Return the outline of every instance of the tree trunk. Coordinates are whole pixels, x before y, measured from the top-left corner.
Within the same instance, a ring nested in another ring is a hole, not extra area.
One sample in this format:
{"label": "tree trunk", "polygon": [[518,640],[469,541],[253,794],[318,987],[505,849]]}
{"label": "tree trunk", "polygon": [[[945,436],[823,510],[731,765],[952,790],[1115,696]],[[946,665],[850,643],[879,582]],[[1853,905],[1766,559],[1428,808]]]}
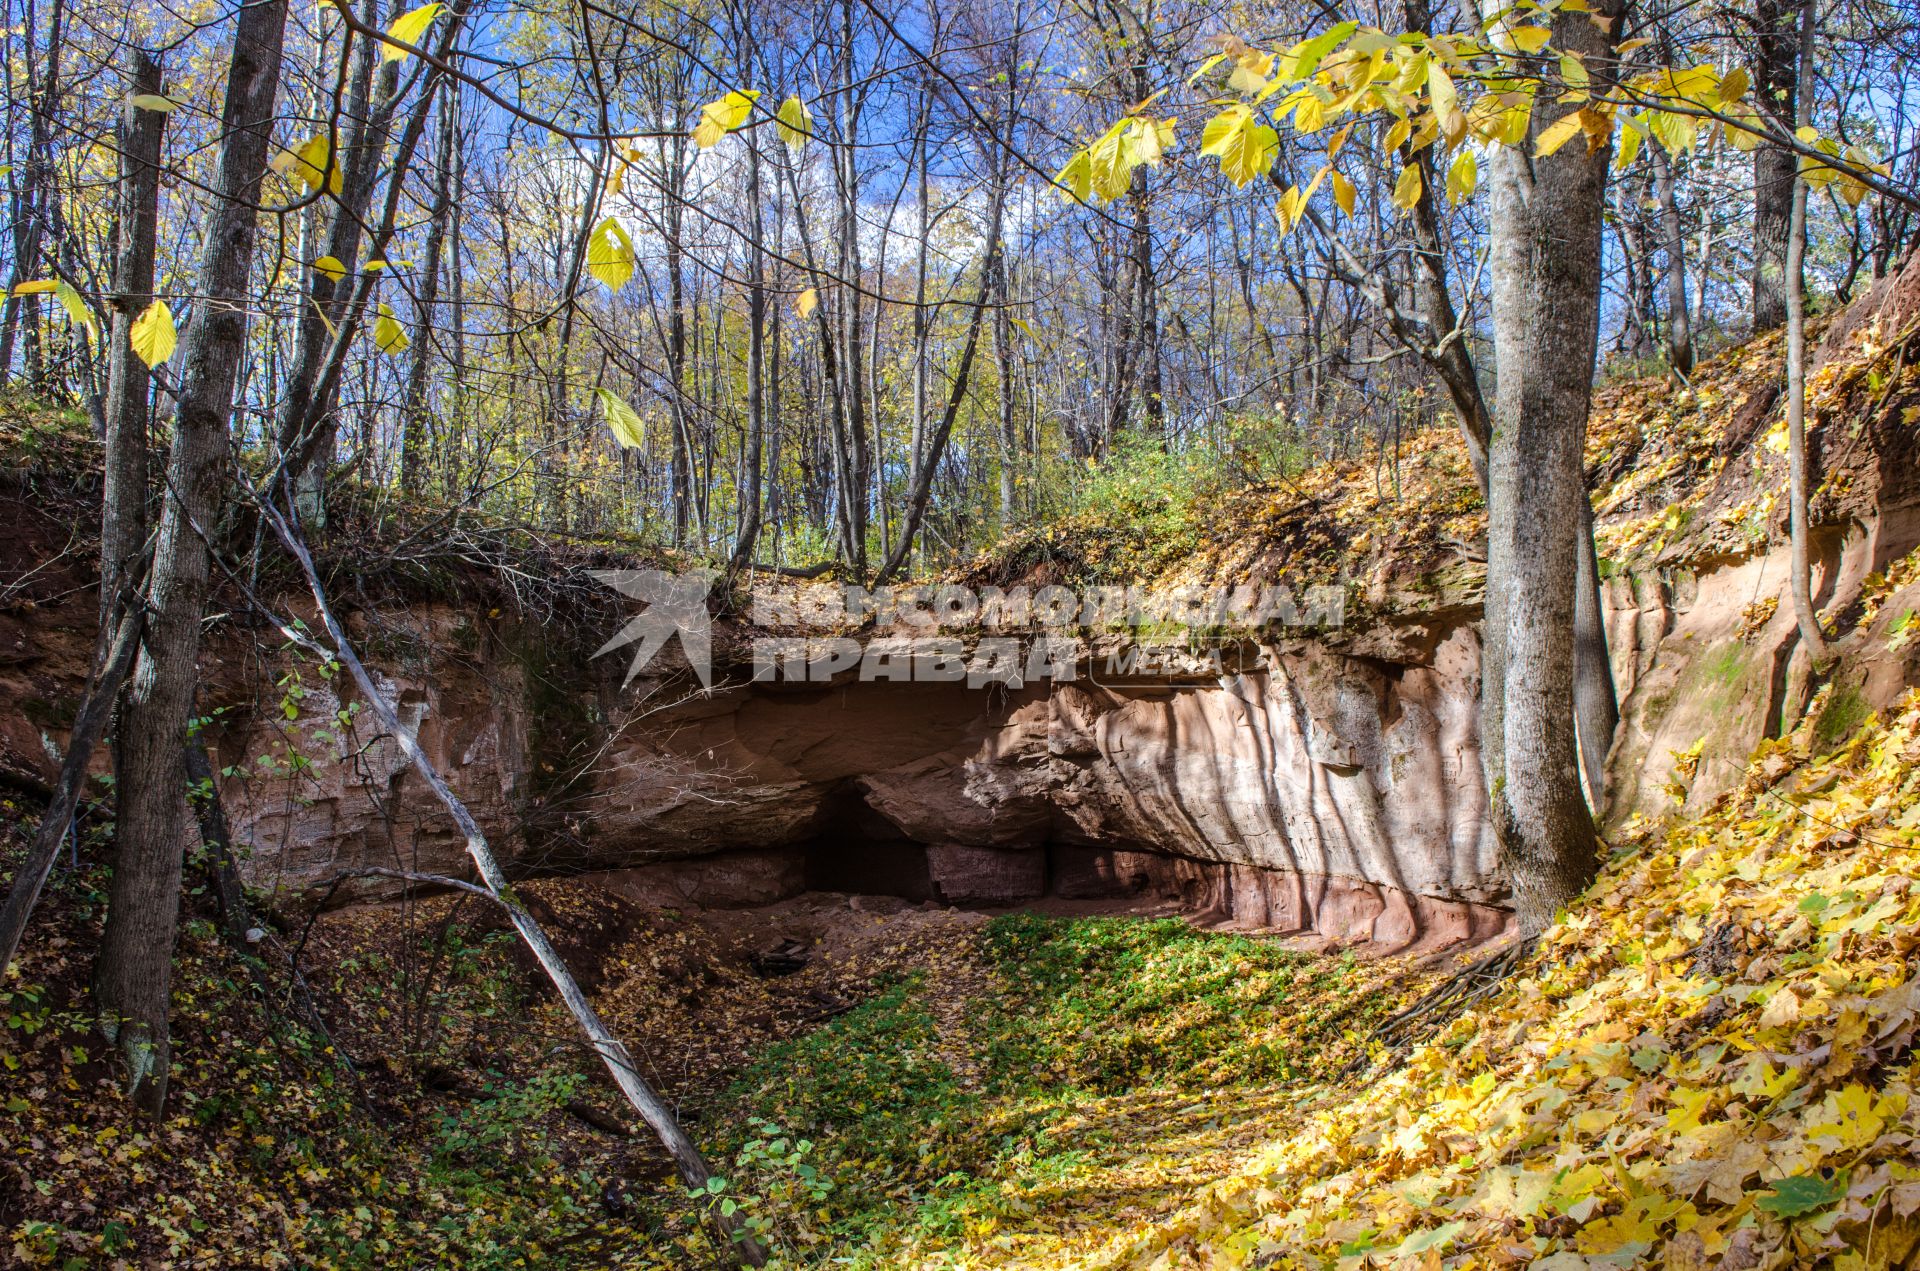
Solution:
{"label": "tree trunk", "polygon": [[1688,293],[1685,236],[1677,203],[1672,160],[1657,140],[1648,147],[1655,174],[1656,195],[1660,209],[1666,272],[1668,320],[1667,329],[1667,352],[1671,368],[1683,378],[1691,374],[1695,359],[1691,330],[1691,315]]}
{"label": "tree trunk", "polygon": [[1013,529],[1017,508],[1017,479],[1020,456],[1020,435],[1015,421],[1014,378],[1011,333],[1010,270],[1003,250],[997,258],[995,272],[996,294],[993,335],[997,380],[997,403],[1000,455],[999,488],[1000,531],[1003,535]]}
{"label": "tree trunk", "polygon": [[[1538,932],[1597,872],[1597,838],[1581,789],[1574,707],[1574,622],[1579,565],[1580,505],[1586,499],[1582,453],[1597,345],[1604,196],[1610,147],[1590,151],[1579,139],[1547,157],[1533,156],[1533,138],[1562,113],[1540,104],[1521,147],[1494,147],[1489,159],[1492,302],[1498,381],[1489,464],[1489,546],[1482,668],[1482,748],[1494,824],[1522,931]],[[1554,45],[1595,65],[1610,54],[1610,43],[1586,12],[1554,19]],[[1618,2],[1594,6],[1599,16],[1619,19]],[[1497,0],[1484,0],[1490,22],[1502,11]]]}
{"label": "tree trunk", "polygon": [[[376,719],[390,735],[455,822],[483,887],[477,888],[506,910],[519,936],[543,970],[615,1084],[668,1152],[684,1185],[702,1194],[711,1172],[696,1144],[688,1137],[671,1110],[641,1074],[628,1049],[607,1026],[536,919],[516,897],[482,830],[424,753],[412,732],[402,725],[389,702],[379,692],[332,611],[307,548],[284,518],[263,499],[260,509],[302,569],[333,655],[344,665]],[[717,1220],[735,1244],[738,1255],[752,1267],[764,1266],[766,1256],[737,1213],[716,1213]]]}
{"label": "tree trunk", "polygon": [[78,806],[92,756],[112,712],[114,702],[133,662],[142,624],[140,604],[130,587],[121,592],[113,619],[101,625],[96,645],[93,676],[81,699],[52,796],[24,860],[14,872],[13,883],[0,910],[0,977],[15,954]]}
{"label": "tree trunk", "polygon": [[[398,64],[384,64],[378,72],[379,86],[375,89],[376,41],[359,35],[350,69],[343,119],[331,121],[336,130],[345,126],[344,144],[337,143],[332,155],[340,186],[322,254],[339,262],[348,275],[336,279],[307,263],[308,291],[297,318],[294,349],[283,383],[274,426],[278,447],[287,455],[312,520],[321,518],[319,489],[332,455],[332,424],[319,385],[333,336],[343,322],[361,257],[360,246],[394,101]],[[368,0],[362,19],[372,26],[379,16],[374,0]]]}
{"label": "tree trunk", "polygon": [[[162,133],[167,116],[164,112],[137,109],[128,102],[122,105],[118,126],[120,169],[117,193],[118,248],[114,265],[109,342],[109,380],[105,406],[105,457],[101,554],[101,617],[106,623],[130,563],[144,550],[148,475],[149,373],[131,350],[131,325],[153,300]],[[159,60],[141,48],[129,51],[128,95],[161,93],[162,71]]]}
{"label": "tree trunk", "polygon": [[[0,305],[0,384],[10,377],[17,332],[24,328],[27,340],[28,384],[38,391],[37,322],[40,296],[16,294],[12,286],[38,277],[42,238],[55,201],[52,141],[55,132],[61,57],[64,47],[65,0],[54,0],[47,21],[47,48],[44,63],[36,56],[27,69],[30,119],[26,163],[12,214],[14,243],[11,284]],[[32,72],[38,66],[43,77],[36,86]],[[25,33],[31,41],[34,23],[30,19]]]}
{"label": "tree trunk", "polygon": [[1648,243],[1643,218],[1647,178],[1643,170],[1634,177],[1615,183],[1618,234],[1624,266],[1628,275],[1626,288],[1627,298],[1619,349],[1635,362],[1650,358],[1654,353],[1652,338],[1654,304],[1652,250]]}
{"label": "tree trunk", "polygon": [[440,136],[437,145],[434,200],[424,249],[411,350],[412,355],[401,413],[400,482],[403,492],[417,494],[422,484],[429,415],[426,406],[428,373],[434,348],[433,327],[445,241],[452,205],[453,148],[456,144],[459,119],[459,81],[449,80],[444,90]]}
{"label": "tree trunk", "polygon": [[757,138],[749,136],[743,138],[748,148],[748,205],[749,238],[747,388],[747,433],[739,500],[739,526],[730,566],[736,572],[750,564],[761,531],[763,470],[766,429],[764,390],[765,336],[767,304],[765,281],[765,238],[761,196],[761,165]]}
{"label": "tree trunk", "polygon": [[996,175],[990,209],[980,285],[972,308],[959,362],[941,419],[927,441],[926,451],[915,471],[897,541],[876,576],[876,583],[883,583],[898,572],[907,559],[924,518],[934,478],[965,397],[985,311],[995,291],[994,276],[998,268],[1007,177],[1003,159],[1002,170]]}
{"label": "tree trunk", "polygon": [[166,489],[151,576],[147,639],[136,664],[121,723],[125,765],[118,777],[119,810],[116,858],[94,983],[104,1032],[126,1062],[128,1092],[141,1109],[158,1116],[165,1102],[169,1068],[168,1013],[185,829],[183,742],[198,675],[197,659],[210,575],[209,549],[203,539],[217,510],[227,454],[227,424],[246,336],[246,295],[281,66],[287,0],[260,0],[239,10],[222,119],[222,148],[194,291],[197,299],[178,362],[179,387]]}
{"label": "tree trunk", "polygon": [[[1832,652],[1820,626],[1811,591],[1809,503],[1809,464],[1805,428],[1806,372],[1804,259],[1807,239],[1808,185],[1796,174],[1792,184],[1785,267],[1786,293],[1786,387],[1789,459],[1790,586],[1798,630],[1817,669],[1832,660]],[[1800,83],[1810,83],[1813,57],[1815,0],[1802,0],[1799,52]],[[1800,94],[1796,126],[1811,124],[1811,92]]]}
{"label": "tree trunk", "polygon": [[[1754,150],[1753,265],[1751,288],[1753,331],[1757,333],[1779,328],[1786,320],[1787,292],[1787,248],[1797,164],[1796,156],[1786,147],[1763,140]],[[1779,127],[1791,132],[1798,118],[1798,3],[1794,0],[1757,0],[1755,11],[1755,42],[1752,74],[1755,104]]]}

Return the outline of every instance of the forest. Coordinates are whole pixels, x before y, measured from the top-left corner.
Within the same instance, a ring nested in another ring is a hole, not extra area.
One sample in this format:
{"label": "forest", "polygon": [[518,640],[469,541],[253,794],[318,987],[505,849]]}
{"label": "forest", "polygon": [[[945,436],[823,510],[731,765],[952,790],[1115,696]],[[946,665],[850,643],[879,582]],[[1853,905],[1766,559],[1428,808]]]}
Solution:
{"label": "forest", "polygon": [[1920,1266],[1920,997],[1920,213],[1920,10],[1899,0],[1540,0],[1241,6],[1138,0],[697,1],[4,1],[0,185],[0,1252],[18,1266],[1867,1268]]}

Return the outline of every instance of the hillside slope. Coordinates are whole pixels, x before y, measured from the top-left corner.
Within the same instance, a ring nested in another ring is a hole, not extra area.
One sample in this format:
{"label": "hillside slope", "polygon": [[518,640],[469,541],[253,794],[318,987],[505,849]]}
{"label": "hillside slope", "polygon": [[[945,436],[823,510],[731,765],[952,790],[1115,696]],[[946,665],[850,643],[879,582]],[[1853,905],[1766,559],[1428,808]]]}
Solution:
{"label": "hillside slope", "polygon": [[[1761,748],[1739,784],[1702,817],[1621,845],[1588,896],[1552,929],[1522,973],[1375,1077],[1300,1083],[1293,1104],[1268,1104],[1264,1146],[1174,1214],[1117,1228],[1091,1256],[1001,1235],[902,1255],[919,1266],[1162,1268],[1325,1267],[1885,1267],[1905,1266],[1920,1245],[1920,1110],[1913,1098],[1920,991],[1911,964],[1920,926],[1920,694],[1888,718],[1871,718],[1832,752],[1815,755],[1816,723]],[[1099,1226],[1100,1215],[1081,1212],[1075,1227]]]}

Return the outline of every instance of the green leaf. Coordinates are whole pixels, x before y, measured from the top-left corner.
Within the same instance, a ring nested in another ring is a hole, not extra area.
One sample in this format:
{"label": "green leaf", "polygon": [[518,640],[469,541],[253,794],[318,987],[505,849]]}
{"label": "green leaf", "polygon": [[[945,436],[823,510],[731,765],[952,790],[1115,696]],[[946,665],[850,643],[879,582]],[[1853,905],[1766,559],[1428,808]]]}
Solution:
{"label": "green leaf", "polygon": [[1770,1212],[1783,1219],[1797,1218],[1833,1204],[1844,1197],[1850,1184],[1850,1173],[1845,1169],[1826,1177],[1819,1175],[1800,1175],[1772,1182],[1772,1192],[1755,1200],[1756,1207]]}
{"label": "green leaf", "polygon": [[[386,32],[392,40],[409,45],[418,46],[427,29],[443,9],[443,5],[436,2],[412,10],[398,18]],[[382,60],[386,62],[396,62],[410,55],[408,50],[391,43],[383,43],[381,51]]]}
{"label": "green leaf", "polygon": [[629,281],[635,272],[635,254],[631,240],[615,219],[609,215],[594,227],[587,248],[587,265],[590,273],[611,290],[617,291]]}
{"label": "green leaf", "polygon": [[645,429],[644,422],[636,410],[619,396],[604,388],[596,388],[595,392],[601,403],[608,425],[616,440],[624,448],[641,449],[645,443]]}
{"label": "green leaf", "polygon": [[156,298],[131,326],[129,335],[132,350],[149,369],[166,362],[172,355],[177,345],[177,328],[169,307],[163,300]]}
{"label": "green leaf", "polygon": [[1306,40],[1295,46],[1281,63],[1279,77],[1286,80],[1304,79],[1312,75],[1324,59],[1355,33],[1359,24],[1354,19],[1340,23],[1320,35]]}

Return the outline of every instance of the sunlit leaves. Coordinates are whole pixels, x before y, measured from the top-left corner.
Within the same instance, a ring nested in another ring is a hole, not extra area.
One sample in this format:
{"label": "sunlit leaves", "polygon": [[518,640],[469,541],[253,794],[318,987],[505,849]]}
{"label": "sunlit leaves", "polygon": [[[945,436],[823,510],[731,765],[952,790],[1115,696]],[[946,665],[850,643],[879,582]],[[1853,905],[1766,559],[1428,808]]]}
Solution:
{"label": "sunlit leaves", "polygon": [[129,332],[131,349],[150,368],[166,362],[177,348],[177,330],[171,310],[164,300],[156,298],[132,324]]}
{"label": "sunlit leaves", "polygon": [[1325,32],[1296,44],[1279,62],[1276,74],[1283,82],[1304,79],[1314,74],[1321,62],[1354,35],[1359,28],[1358,21],[1348,20],[1337,24]]}
{"label": "sunlit leaves", "polygon": [[819,299],[817,289],[810,287],[802,291],[796,299],[795,307],[798,314],[802,319],[809,317],[817,307]]}
{"label": "sunlit leaves", "polygon": [[1077,153],[1054,179],[1076,198],[1084,203],[1092,194],[1109,201],[1118,197],[1128,189],[1134,169],[1141,165],[1158,163],[1173,139],[1173,120],[1130,115],[1119,121],[1097,140]]}
{"label": "sunlit leaves", "polygon": [[642,448],[645,443],[645,433],[644,422],[636,410],[622,398],[605,388],[596,388],[595,393],[600,403],[609,428],[617,443],[623,448],[636,449]]}
{"label": "sunlit leaves", "polygon": [[1459,107],[1457,90],[1451,78],[1443,67],[1436,63],[1430,67],[1427,87],[1435,120],[1450,142],[1457,142],[1465,132],[1467,125],[1466,117]]}
{"label": "sunlit leaves", "polygon": [[1243,187],[1270,171],[1278,152],[1278,134],[1272,127],[1259,120],[1248,106],[1236,104],[1214,116],[1205,126],[1201,143],[1201,153],[1219,158],[1221,173],[1237,187]]}
{"label": "sunlit leaves", "polygon": [[323,255],[313,260],[311,264],[316,273],[336,284],[345,279],[347,272],[346,266],[333,255]]}
{"label": "sunlit leaves", "polygon": [[1463,149],[1456,156],[1448,171],[1446,182],[1446,192],[1450,203],[1457,206],[1471,197],[1477,185],[1478,169],[1476,156],[1471,149]]}
{"label": "sunlit leaves", "polygon": [[1619,142],[1615,160],[1616,169],[1624,171],[1636,158],[1648,128],[1643,116],[1634,116],[1626,118],[1620,131]]}
{"label": "sunlit leaves", "polygon": [[1535,142],[1535,157],[1546,157],[1554,154],[1575,137],[1583,135],[1587,136],[1589,149],[1597,149],[1606,143],[1611,134],[1612,120],[1610,113],[1591,108],[1583,108],[1566,114],[1555,120],[1541,131]]}
{"label": "sunlit leaves", "polygon": [[1392,203],[1404,211],[1410,210],[1416,206],[1424,188],[1424,178],[1419,164],[1407,164],[1402,169],[1396,181],[1391,198]]}
{"label": "sunlit leaves", "polygon": [[373,331],[374,344],[381,352],[391,355],[397,354],[408,348],[411,342],[388,304],[380,303]]}
{"label": "sunlit leaves", "polygon": [[93,311],[80,291],[62,280],[55,286],[55,294],[73,323],[86,331],[90,340],[97,344],[99,336],[97,322]]}
{"label": "sunlit leaves", "polygon": [[323,132],[316,135],[292,151],[284,153],[274,162],[276,168],[306,188],[309,193],[317,193],[323,188],[337,197],[343,189],[343,174],[333,159],[331,139],[327,133]]}
{"label": "sunlit leaves", "polygon": [[16,298],[51,293],[59,301],[73,323],[86,331],[90,339],[97,342],[98,336],[97,324],[93,311],[79,291],[63,280],[43,279],[24,281],[13,285],[10,294]]}
{"label": "sunlit leaves", "polygon": [[1578,54],[1569,51],[1559,58],[1559,71],[1564,88],[1558,99],[1567,104],[1576,104],[1587,100],[1590,94],[1591,79],[1584,62]]}
{"label": "sunlit leaves", "polygon": [[1513,47],[1524,54],[1533,55],[1539,54],[1551,41],[1551,31],[1543,27],[1532,25],[1520,25],[1509,27],[1504,33],[1505,37],[1510,41]]}
{"label": "sunlit leaves", "polygon": [[127,100],[135,109],[166,114],[173,112],[177,107],[177,103],[164,96],[156,94],[135,94]]}
{"label": "sunlit leaves", "polygon": [[691,134],[694,142],[701,149],[709,149],[746,122],[760,93],[756,90],[736,90],[728,93],[719,100],[707,103],[702,108],[700,121]]}
{"label": "sunlit leaves", "polygon": [[586,263],[589,272],[611,290],[617,291],[631,279],[635,271],[635,255],[632,241],[615,218],[609,216],[600,221],[592,230],[587,244]]}
{"label": "sunlit leaves", "polygon": [[1356,190],[1352,182],[1337,170],[1331,173],[1331,183],[1335,202],[1341,212],[1350,215],[1354,212],[1356,197]]}
{"label": "sunlit leaves", "polygon": [[416,8],[404,14],[393,23],[386,33],[395,43],[382,43],[381,54],[383,61],[394,62],[409,56],[409,50],[397,45],[419,46],[427,29],[443,9],[443,5],[436,2]]}
{"label": "sunlit leaves", "polygon": [[782,103],[776,116],[776,128],[781,141],[792,151],[799,151],[813,135],[813,119],[805,103],[797,96],[789,96]]}
{"label": "sunlit leaves", "polygon": [[[1280,125],[1306,139],[1345,121],[1323,152],[1329,164],[1357,121],[1370,116],[1386,124],[1380,150],[1417,152],[1441,144],[1455,153],[1445,174],[1448,199],[1458,206],[1477,189],[1479,148],[1527,146],[1537,100],[1578,108],[1546,125],[1532,141],[1535,157],[1549,157],[1583,135],[1588,155],[1604,151],[1626,119],[1618,166],[1630,165],[1648,135],[1673,155],[1724,142],[1744,151],[1759,145],[1760,116],[1744,99],[1752,87],[1747,72],[1703,62],[1629,74],[1623,92],[1611,88],[1596,97],[1593,76],[1579,52],[1554,47],[1551,13],[1593,13],[1586,0],[1561,0],[1558,4],[1522,4],[1542,19],[1519,22],[1516,9],[1489,19],[1476,31],[1394,35],[1347,20],[1276,55],[1226,35],[1188,83],[1212,77],[1216,90],[1242,99],[1215,100],[1218,111],[1206,122],[1199,150],[1219,160],[1222,174],[1240,188],[1270,173],[1278,159]],[[1130,116],[1073,155],[1055,180],[1077,199],[1119,197],[1136,165],[1155,162],[1172,142],[1172,121],[1151,137]],[[1872,173],[1886,171],[1856,149],[1823,137],[1802,170],[1812,184],[1834,184],[1845,201],[1856,206],[1872,191]],[[1284,233],[1297,225],[1314,190],[1311,186],[1276,203],[1276,218]],[[1401,171],[1393,202],[1410,208],[1422,179]],[[1332,181],[1336,204],[1350,214],[1354,200],[1350,182]],[[1617,47],[1622,56],[1648,41],[1635,39]],[[1622,100],[1644,105],[1629,119]],[[1612,22],[1595,17],[1595,24],[1608,33]]]}

